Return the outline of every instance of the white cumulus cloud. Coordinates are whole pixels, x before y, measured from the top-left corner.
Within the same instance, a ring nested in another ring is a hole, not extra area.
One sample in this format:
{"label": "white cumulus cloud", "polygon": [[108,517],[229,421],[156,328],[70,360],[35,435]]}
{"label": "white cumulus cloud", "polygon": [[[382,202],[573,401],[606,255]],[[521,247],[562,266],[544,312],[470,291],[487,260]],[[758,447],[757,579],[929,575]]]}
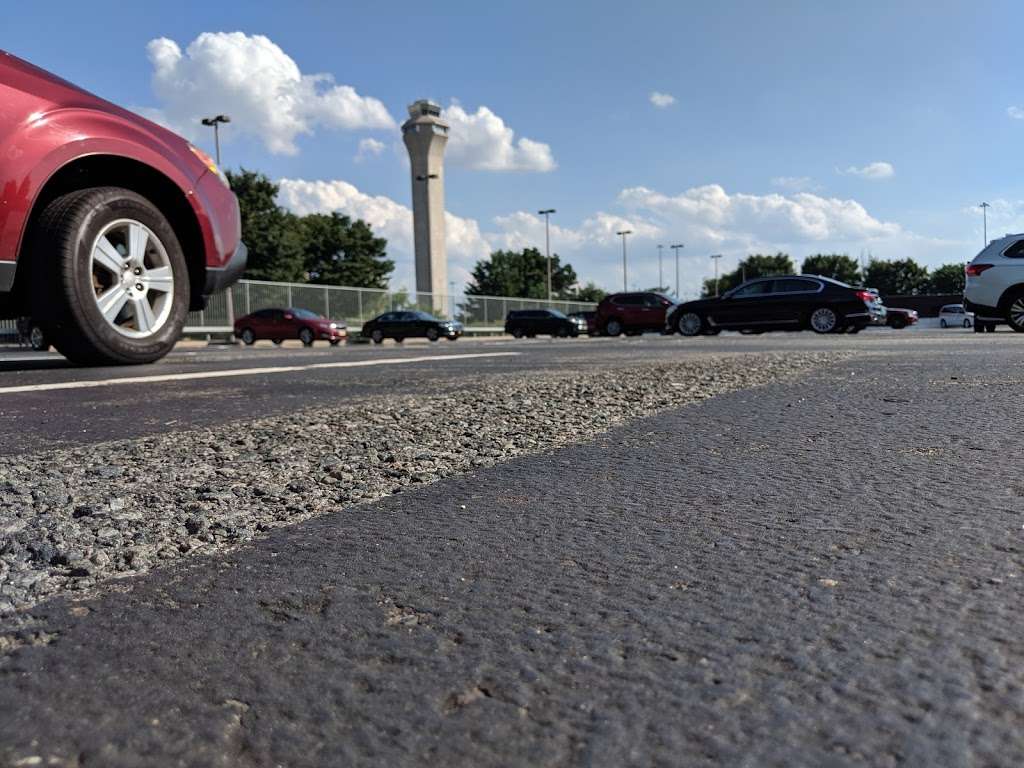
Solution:
{"label": "white cumulus cloud", "polygon": [[805,176],[796,177],[790,176],[778,176],[771,179],[772,185],[790,191],[817,191],[821,187],[811,177]]}
{"label": "white cumulus cloud", "polygon": [[357,162],[361,162],[367,159],[381,155],[384,151],[387,145],[383,142],[372,138],[365,138],[359,141],[357,153],[354,159]]}
{"label": "white cumulus cloud", "polygon": [[1009,117],[1020,120],[1024,118],[1024,108],[1016,106],[1009,106],[1006,111]]}
{"label": "white cumulus cloud", "polygon": [[649,100],[651,104],[658,108],[666,108],[676,103],[676,98],[670,94],[656,91],[652,91],[649,96]]}
{"label": "white cumulus cloud", "polygon": [[458,102],[453,102],[443,113],[443,117],[450,125],[449,142],[446,151],[446,160],[449,164],[477,170],[502,171],[526,171],[547,172],[555,169],[556,165],[549,145],[523,137],[516,139],[514,130],[488,107],[480,105],[474,113],[467,112]]}
{"label": "white cumulus cloud", "polygon": [[895,169],[891,163],[880,161],[876,161],[861,167],[851,166],[839,172],[844,175],[852,175],[871,180],[879,180],[891,178],[895,175]]}
{"label": "white cumulus cloud", "polygon": [[170,126],[187,136],[196,136],[201,117],[224,113],[232,118],[225,134],[249,134],[259,139],[271,153],[294,154],[298,152],[296,138],[320,128],[351,130],[381,129],[395,131],[396,123],[380,100],[358,94],[352,86],[336,84],[330,74],[304,74],[291,57],[267,37],[236,32],[207,32],[201,34],[182,51],[176,42],[167,38],[154,39],[146,46],[153,68],[152,85],[160,107],[140,110],[146,116]]}

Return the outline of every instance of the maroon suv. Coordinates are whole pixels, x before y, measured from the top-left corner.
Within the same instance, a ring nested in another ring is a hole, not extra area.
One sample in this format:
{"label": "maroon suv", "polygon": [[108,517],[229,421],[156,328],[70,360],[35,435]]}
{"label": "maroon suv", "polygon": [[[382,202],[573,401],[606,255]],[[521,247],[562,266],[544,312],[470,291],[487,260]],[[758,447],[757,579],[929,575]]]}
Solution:
{"label": "maroon suv", "polygon": [[259,310],[237,320],[234,325],[234,334],[247,345],[251,345],[260,339],[271,339],[276,345],[287,339],[298,339],[307,347],[312,346],[317,339],[329,341],[332,346],[336,346],[347,337],[347,326],[343,321],[331,320],[308,309],[296,308],[268,308]]}
{"label": "maroon suv", "polygon": [[246,265],[246,248],[241,241],[238,203],[225,178],[210,157],[177,135],[0,50],[0,318],[31,316],[52,344],[72,361],[89,364],[152,362],[167,353],[180,336],[188,310],[204,307],[206,296],[234,283]]}
{"label": "maroon suv", "polygon": [[628,335],[637,335],[647,331],[665,331],[667,312],[675,305],[671,299],[661,294],[652,292],[609,294],[599,304],[597,310],[597,326],[602,335],[617,336],[624,332]]}

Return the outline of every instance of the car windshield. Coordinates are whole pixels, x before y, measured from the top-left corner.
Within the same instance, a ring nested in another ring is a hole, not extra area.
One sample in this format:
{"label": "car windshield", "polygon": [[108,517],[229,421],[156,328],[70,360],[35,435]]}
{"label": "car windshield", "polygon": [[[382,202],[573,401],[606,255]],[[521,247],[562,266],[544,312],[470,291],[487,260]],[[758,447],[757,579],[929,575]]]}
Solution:
{"label": "car windshield", "polygon": [[308,309],[294,308],[291,311],[295,317],[303,319],[320,319],[322,316]]}
{"label": "car windshield", "polygon": [[560,311],[556,310],[548,310],[551,316],[562,319],[566,319],[566,315]]}
{"label": "car windshield", "polygon": [[431,321],[438,322],[438,319],[432,315],[426,312],[422,311],[415,311],[410,313],[414,318],[418,320]]}

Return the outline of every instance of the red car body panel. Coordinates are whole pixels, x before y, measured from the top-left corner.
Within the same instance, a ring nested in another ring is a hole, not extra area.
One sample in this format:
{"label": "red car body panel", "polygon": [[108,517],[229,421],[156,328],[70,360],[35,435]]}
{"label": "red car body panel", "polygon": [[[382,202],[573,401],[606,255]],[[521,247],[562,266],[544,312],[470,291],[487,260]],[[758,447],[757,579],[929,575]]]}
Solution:
{"label": "red car body panel", "polygon": [[48,179],[71,162],[89,156],[108,156],[136,161],[162,174],[180,190],[195,215],[203,241],[205,266],[210,269],[224,269],[241,246],[240,220],[236,196],[190,149],[187,141],[168,130],[89,93],[6,52],[0,51],[0,264],[17,261],[32,210]]}

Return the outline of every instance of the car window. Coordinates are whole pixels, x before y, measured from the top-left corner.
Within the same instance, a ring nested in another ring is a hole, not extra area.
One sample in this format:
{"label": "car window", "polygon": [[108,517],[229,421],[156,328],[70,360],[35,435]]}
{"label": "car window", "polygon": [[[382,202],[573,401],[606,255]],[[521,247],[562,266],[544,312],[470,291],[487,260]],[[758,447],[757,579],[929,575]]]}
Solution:
{"label": "car window", "polygon": [[1003,255],[1012,258],[1017,258],[1024,257],[1024,240],[1018,240],[1011,245],[1004,251]]}
{"label": "car window", "polygon": [[552,317],[560,319],[567,319],[567,316],[561,312],[557,310],[548,310],[546,313],[548,317]]}
{"label": "car window", "polygon": [[634,306],[641,305],[643,301],[642,297],[631,294],[626,294],[616,298],[615,302],[621,305]]}
{"label": "car window", "polygon": [[731,295],[737,298],[752,297],[765,294],[770,293],[772,288],[772,281],[768,280],[763,280],[740,287]]}
{"label": "car window", "polygon": [[272,319],[275,310],[270,309],[264,309],[253,313],[254,317],[262,319]]}
{"label": "car window", "polygon": [[314,312],[310,310],[300,308],[296,308],[291,310],[295,317],[305,319],[317,319],[321,317],[321,316]]}
{"label": "car window", "polygon": [[655,294],[645,294],[643,297],[644,304],[648,307],[659,307],[663,306],[663,301]]}
{"label": "car window", "polygon": [[782,278],[774,281],[774,292],[781,293],[816,292],[820,286],[816,281],[800,278]]}
{"label": "car window", "polygon": [[376,319],[381,322],[391,322],[395,320],[397,313],[384,313]]}

